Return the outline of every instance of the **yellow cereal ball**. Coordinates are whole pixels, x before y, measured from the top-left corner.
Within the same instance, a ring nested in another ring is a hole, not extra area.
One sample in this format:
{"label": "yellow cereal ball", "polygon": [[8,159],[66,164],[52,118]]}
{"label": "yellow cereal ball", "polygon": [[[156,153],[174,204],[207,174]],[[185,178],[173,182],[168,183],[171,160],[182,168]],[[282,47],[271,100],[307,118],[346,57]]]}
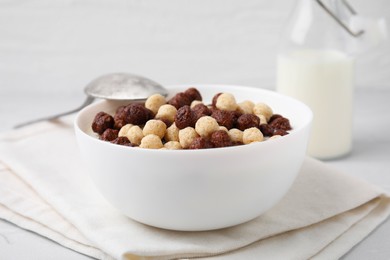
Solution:
{"label": "yellow cereal ball", "polygon": [[253,114],[258,115],[264,115],[267,121],[268,122],[270,118],[273,114],[272,108],[267,105],[268,104],[262,103],[257,103],[253,108]]}
{"label": "yellow cereal ball", "polygon": [[237,104],[235,99],[233,95],[229,93],[222,93],[222,94],[218,96],[216,103],[216,107],[221,110],[231,111],[235,111],[237,108]]}
{"label": "yellow cereal ball", "polygon": [[166,143],[165,142],[164,147],[170,150],[177,150],[182,149],[182,148],[181,144],[177,141],[170,141]]}
{"label": "yellow cereal ball", "polygon": [[199,100],[196,100],[192,101],[192,102],[190,106],[190,108],[194,108],[195,106],[199,104],[203,104],[203,102]]}
{"label": "yellow cereal ball", "polygon": [[167,121],[174,122],[174,118],[177,112],[177,109],[173,106],[169,104],[165,104],[161,106],[160,107],[155,117],[155,118],[169,120]]}
{"label": "yellow cereal ball", "polygon": [[195,138],[199,136],[193,127],[187,127],[185,128],[180,130],[179,133],[179,139],[180,145],[184,148],[189,148],[189,147]]}
{"label": "yellow cereal ball", "polygon": [[219,126],[219,129],[217,130],[220,130],[224,131],[228,133],[228,129],[227,128],[223,126]]}
{"label": "yellow cereal ball", "polygon": [[118,134],[119,137],[126,136],[131,127],[135,126],[132,124],[127,124],[123,126],[122,126]]}
{"label": "yellow cereal ball", "polygon": [[276,139],[282,137],[281,135],[274,135],[270,137],[269,140],[274,139]]}
{"label": "yellow cereal ball", "polygon": [[137,125],[132,127],[128,130],[126,136],[132,144],[137,145],[139,145],[140,144],[143,137],[144,137],[142,129],[138,126]]}
{"label": "yellow cereal ball", "polygon": [[209,136],[214,132],[218,130],[219,130],[219,126],[217,122],[213,117],[209,116],[204,116],[200,118],[199,118],[195,125],[195,129],[198,134],[202,137],[204,137],[204,138]]}
{"label": "yellow cereal ball", "polygon": [[145,103],[145,107],[149,109],[155,114],[157,113],[159,108],[163,105],[166,104],[166,100],[165,97],[160,94],[154,94],[147,98],[147,99]]}
{"label": "yellow cereal ball", "polygon": [[153,134],[159,136],[161,140],[164,136],[166,131],[166,127],[165,123],[160,120],[156,120],[152,119],[152,120],[147,121],[143,129],[143,135],[146,136],[150,134]]}
{"label": "yellow cereal ball", "polygon": [[174,122],[170,127],[167,128],[166,132],[164,137],[165,141],[169,142],[170,141],[179,141],[179,130],[175,124]]}
{"label": "yellow cereal ball", "polygon": [[162,141],[161,140],[159,136],[152,134],[150,134],[141,139],[141,143],[139,146],[140,148],[153,149],[159,149],[163,147]]}
{"label": "yellow cereal ball", "polygon": [[249,144],[255,142],[259,142],[263,141],[264,138],[262,133],[258,128],[254,127],[246,129],[245,129],[243,133],[243,143],[245,144]]}
{"label": "yellow cereal ball", "polygon": [[252,114],[253,112],[253,107],[256,105],[251,101],[247,100],[237,104],[238,106],[238,111],[244,114]]}
{"label": "yellow cereal ball", "polygon": [[261,114],[256,116],[259,117],[260,121],[260,124],[258,125],[267,124],[267,120],[265,116]]}
{"label": "yellow cereal ball", "polygon": [[243,131],[240,130],[235,128],[233,128],[228,131],[228,134],[230,138],[233,142],[239,142],[243,143]]}

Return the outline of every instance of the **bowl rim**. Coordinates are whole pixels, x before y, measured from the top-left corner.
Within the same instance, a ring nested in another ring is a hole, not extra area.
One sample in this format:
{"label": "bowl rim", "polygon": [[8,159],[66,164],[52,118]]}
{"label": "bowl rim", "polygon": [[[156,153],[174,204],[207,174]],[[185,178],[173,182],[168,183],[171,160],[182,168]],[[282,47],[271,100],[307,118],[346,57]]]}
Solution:
{"label": "bowl rim", "polygon": [[148,153],[169,154],[167,153],[182,154],[194,153],[199,154],[208,153],[212,154],[213,152],[230,151],[238,152],[242,149],[249,149],[249,147],[253,147],[262,146],[266,147],[272,144],[276,144],[281,141],[291,139],[301,131],[310,125],[313,119],[313,112],[307,105],[297,99],[291,97],[277,92],[273,90],[250,86],[223,84],[206,84],[177,84],[164,86],[169,90],[168,97],[173,93],[169,92],[173,89],[184,89],[192,87],[222,88],[220,87],[226,88],[228,93],[228,89],[234,89],[238,88],[242,90],[258,91],[267,93],[267,95],[274,96],[288,100],[289,100],[298,104],[307,112],[307,118],[300,126],[281,138],[277,138],[270,140],[243,145],[206,149],[183,149],[179,150],[161,149],[145,149],[147,148],[128,149],[134,147],[130,147],[114,144],[110,142],[103,141],[87,133],[80,127],[79,122],[84,113],[93,107],[101,105],[103,103],[107,102],[107,100],[100,100],[85,107],[78,112],[74,120],[74,129],[83,136],[95,142],[98,142],[102,145],[108,145],[112,147],[117,147],[117,149],[126,149],[126,151],[135,151],[143,153]]}

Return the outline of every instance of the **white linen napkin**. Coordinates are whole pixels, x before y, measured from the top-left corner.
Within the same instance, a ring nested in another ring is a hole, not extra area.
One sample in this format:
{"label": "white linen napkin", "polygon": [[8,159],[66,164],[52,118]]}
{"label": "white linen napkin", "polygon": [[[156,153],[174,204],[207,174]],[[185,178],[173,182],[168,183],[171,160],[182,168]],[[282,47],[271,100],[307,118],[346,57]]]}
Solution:
{"label": "white linen napkin", "polygon": [[180,232],[160,229],[144,225],[127,218],[109,204],[95,188],[81,162],[73,131],[72,117],[67,117],[55,123],[44,122],[0,135],[0,217],[22,227],[47,237],[62,245],[84,254],[100,259],[171,259],[197,257],[206,257],[212,259],[337,259],[347,252],[390,215],[390,197],[380,189],[368,183],[339,172],[314,159],[306,158],[303,167],[292,188],[281,202],[261,216],[249,222],[233,227],[214,231],[200,232]]}

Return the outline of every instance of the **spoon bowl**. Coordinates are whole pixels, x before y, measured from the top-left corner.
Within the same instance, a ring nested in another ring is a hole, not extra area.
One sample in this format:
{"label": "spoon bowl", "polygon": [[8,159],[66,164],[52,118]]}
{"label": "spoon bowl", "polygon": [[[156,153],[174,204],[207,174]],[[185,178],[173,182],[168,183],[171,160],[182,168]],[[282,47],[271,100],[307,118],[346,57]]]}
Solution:
{"label": "spoon bowl", "polygon": [[128,73],[111,73],[99,77],[90,82],[84,89],[84,91],[87,96],[82,105],[72,110],[54,115],[33,120],[16,125],[14,128],[18,128],[35,123],[43,121],[54,120],[60,117],[77,112],[92,103],[97,98],[109,100],[116,100],[139,101],[145,100],[152,94],[158,93],[165,96],[169,93],[163,86],[145,77]]}

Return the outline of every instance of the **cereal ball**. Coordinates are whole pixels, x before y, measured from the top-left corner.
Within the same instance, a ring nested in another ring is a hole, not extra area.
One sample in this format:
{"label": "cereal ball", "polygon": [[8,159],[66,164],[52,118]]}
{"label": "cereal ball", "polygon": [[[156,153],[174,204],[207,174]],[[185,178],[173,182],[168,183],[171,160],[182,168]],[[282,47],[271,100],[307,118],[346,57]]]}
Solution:
{"label": "cereal ball", "polygon": [[216,108],[216,105],[218,97],[223,93],[218,93],[215,95],[214,96],[212,100],[212,107]]}
{"label": "cereal ball", "polygon": [[128,146],[132,146],[132,145],[127,137],[123,136],[121,137],[117,137],[115,140],[111,141],[111,143],[121,145]]}
{"label": "cereal ball", "polygon": [[142,129],[138,126],[134,126],[130,128],[126,135],[126,136],[132,144],[136,145],[140,145],[142,138],[144,137]]}
{"label": "cereal ball", "polygon": [[177,150],[182,149],[182,148],[181,144],[177,141],[170,141],[166,143],[165,142],[164,147],[170,150]]}
{"label": "cereal ball", "polygon": [[221,109],[219,110],[234,111],[237,109],[237,104],[235,99],[233,95],[229,93],[222,93],[217,99],[216,104],[216,108]]}
{"label": "cereal ball", "polygon": [[213,113],[210,115],[214,118],[215,118],[219,125],[224,126],[228,129],[229,129],[233,128],[237,120],[237,117],[235,111],[228,111],[216,109],[217,110],[213,110]]}
{"label": "cereal ball", "polygon": [[192,87],[192,88],[187,89],[184,93],[189,97],[190,97],[191,101],[197,100],[202,101],[202,97],[200,93],[197,89]]}
{"label": "cereal ball", "polygon": [[160,107],[155,117],[155,118],[160,119],[166,120],[170,122],[170,123],[174,122],[175,116],[177,112],[177,109],[173,106],[169,104],[165,104],[161,106]]}
{"label": "cereal ball", "polygon": [[273,114],[273,112],[272,110],[267,104],[263,103],[257,103],[253,108],[253,113],[256,115],[264,115],[267,121],[268,122]]}
{"label": "cereal ball", "polygon": [[238,106],[237,110],[243,114],[252,114],[253,112],[253,108],[255,104],[251,101],[247,100],[237,104]]}
{"label": "cereal ball", "polygon": [[189,147],[196,137],[198,137],[198,135],[194,128],[190,127],[186,127],[186,128],[179,130],[179,141],[182,147],[185,148],[189,148]]}
{"label": "cereal ball", "polygon": [[273,134],[274,135],[278,135],[283,136],[288,134],[288,132],[282,129],[276,129]]}
{"label": "cereal ball", "polygon": [[270,123],[277,118],[284,117],[279,114],[273,114],[269,120],[268,124],[269,123]]}
{"label": "cereal ball", "polygon": [[141,143],[139,146],[140,148],[153,149],[159,149],[163,147],[162,141],[161,140],[159,136],[152,134],[151,134],[142,138]]}
{"label": "cereal ball", "polygon": [[281,135],[274,135],[270,137],[269,140],[276,139],[281,137]]}
{"label": "cereal ball", "polygon": [[132,103],[127,106],[126,106],[124,110],[126,123],[128,123],[136,125],[141,125],[145,124],[148,119],[149,121],[150,115],[150,111],[141,104],[137,103]]}
{"label": "cereal ball", "polygon": [[246,129],[253,127],[259,127],[260,121],[259,117],[253,114],[243,114],[237,119],[237,123],[236,124],[238,129],[242,130],[243,131]]}
{"label": "cereal ball", "polygon": [[202,137],[198,137],[194,139],[189,148],[190,149],[204,149],[213,148],[213,146],[211,142],[209,140]]}
{"label": "cereal ball", "polygon": [[290,123],[288,119],[283,117],[279,117],[273,120],[269,123],[271,127],[272,127],[277,130],[283,130],[287,131],[292,129]]}
{"label": "cereal ball", "polygon": [[260,130],[264,136],[272,136],[274,132],[274,129],[268,124],[261,124],[259,127]]}
{"label": "cereal ball", "polygon": [[166,124],[160,120],[156,120],[152,119],[152,120],[147,121],[143,129],[143,135],[146,136],[152,134],[159,136],[161,140],[164,136],[166,131]]}
{"label": "cereal ball", "polygon": [[183,106],[187,105],[189,106],[193,100],[186,94],[182,92],[180,92],[178,93],[167,102],[172,105],[178,109]]}
{"label": "cereal ball", "polygon": [[194,120],[195,123],[197,120],[203,116],[209,116],[211,113],[210,109],[206,106],[203,104],[199,104],[195,106],[192,109]]}
{"label": "cereal ball", "polygon": [[167,129],[164,137],[165,141],[169,142],[170,141],[179,141],[179,128],[176,127],[175,123],[174,123],[169,127]]}
{"label": "cereal ball", "polygon": [[245,144],[249,144],[255,142],[259,142],[263,141],[264,138],[263,135],[259,129],[255,127],[253,127],[251,128],[245,129],[243,133],[243,143]]}
{"label": "cereal ball", "polygon": [[116,111],[116,112],[114,116],[114,127],[115,129],[119,129],[126,124],[125,117],[126,113],[125,112],[125,107],[127,106],[119,106]]}
{"label": "cereal ball", "polygon": [[243,140],[243,131],[240,130],[235,128],[233,128],[228,131],[228,132],[230,139],[234,142],[241,142],[242,144]]}
{"label": "cereal ball", "polygon": [[135,126],[132,124],[127,124],[123,126],[122,126],[119,131],[118,135],[119,137],[126,136],[131,127]]}
{"label": "cereal ball", "polygon": [[160,94],[154,94],[150,96],[149,96],[146,101],[145,103],[145,107],[152,111],[154,115],[157,114],[157,113],[159,109],[162,105],[166,104],[166,100],[165,97]]}
{"label": "cereal ball", "polygon": [[258,116],[260,120],[260,124],[267,124],[267,121],[264,115],[256,115]]}
{"label": "cereal ball", "polygon": [[199,100],[195,100],[193,101],[192,101],[190,106],[191,108],[191,109],[195,107],[195,106],[199,104],[203,104],[203,102]]}
{"label": "cereal ball", "polygon": [[101,136],[100,134],[100,139],[106,141],[111,141],[117,138],[118,137],[118,133],[119,131],[115,129],[111,129],[109,128],[105,130]]}
{"label": "cereal ball", "polygon": [[193,113],[191,109],[188,105],[186,105],[179,108],[175,116],[175,122],[176,126],[180,129],[183,129],[189,126],[194,126],[194,118]]}
{"label": "cereal ball", "polygon": [[195,127],[196,132],[202,137],[206,138],[208,137],[214,132],[218,130],[219,130],[219,126],[217,122],[213,117],[209,116],[203,116],[196,122]]}
{"label": "cereal ball", "polygon": [[219,129],[217,129],[223,131],[228,132],[228,129],[227,128],[223,126],[219,126]]}
{"label": "cereal ball", "polygon": [[222,130],[217,130],[219,131],[216,131],[211,134],[210,141],[213,145],[213,146],[217,148],[220,147],[224,147],[231,146],[232,144],[231,140],[227,132],[226,132]]}
{"label": "cereal ball", "polygon": [[110,115],[104,112],[99,112],[95,117],[92,124],[92,129],[95,133],[102,134],[106,129],[115,127],[114,126],[114,118]]}

